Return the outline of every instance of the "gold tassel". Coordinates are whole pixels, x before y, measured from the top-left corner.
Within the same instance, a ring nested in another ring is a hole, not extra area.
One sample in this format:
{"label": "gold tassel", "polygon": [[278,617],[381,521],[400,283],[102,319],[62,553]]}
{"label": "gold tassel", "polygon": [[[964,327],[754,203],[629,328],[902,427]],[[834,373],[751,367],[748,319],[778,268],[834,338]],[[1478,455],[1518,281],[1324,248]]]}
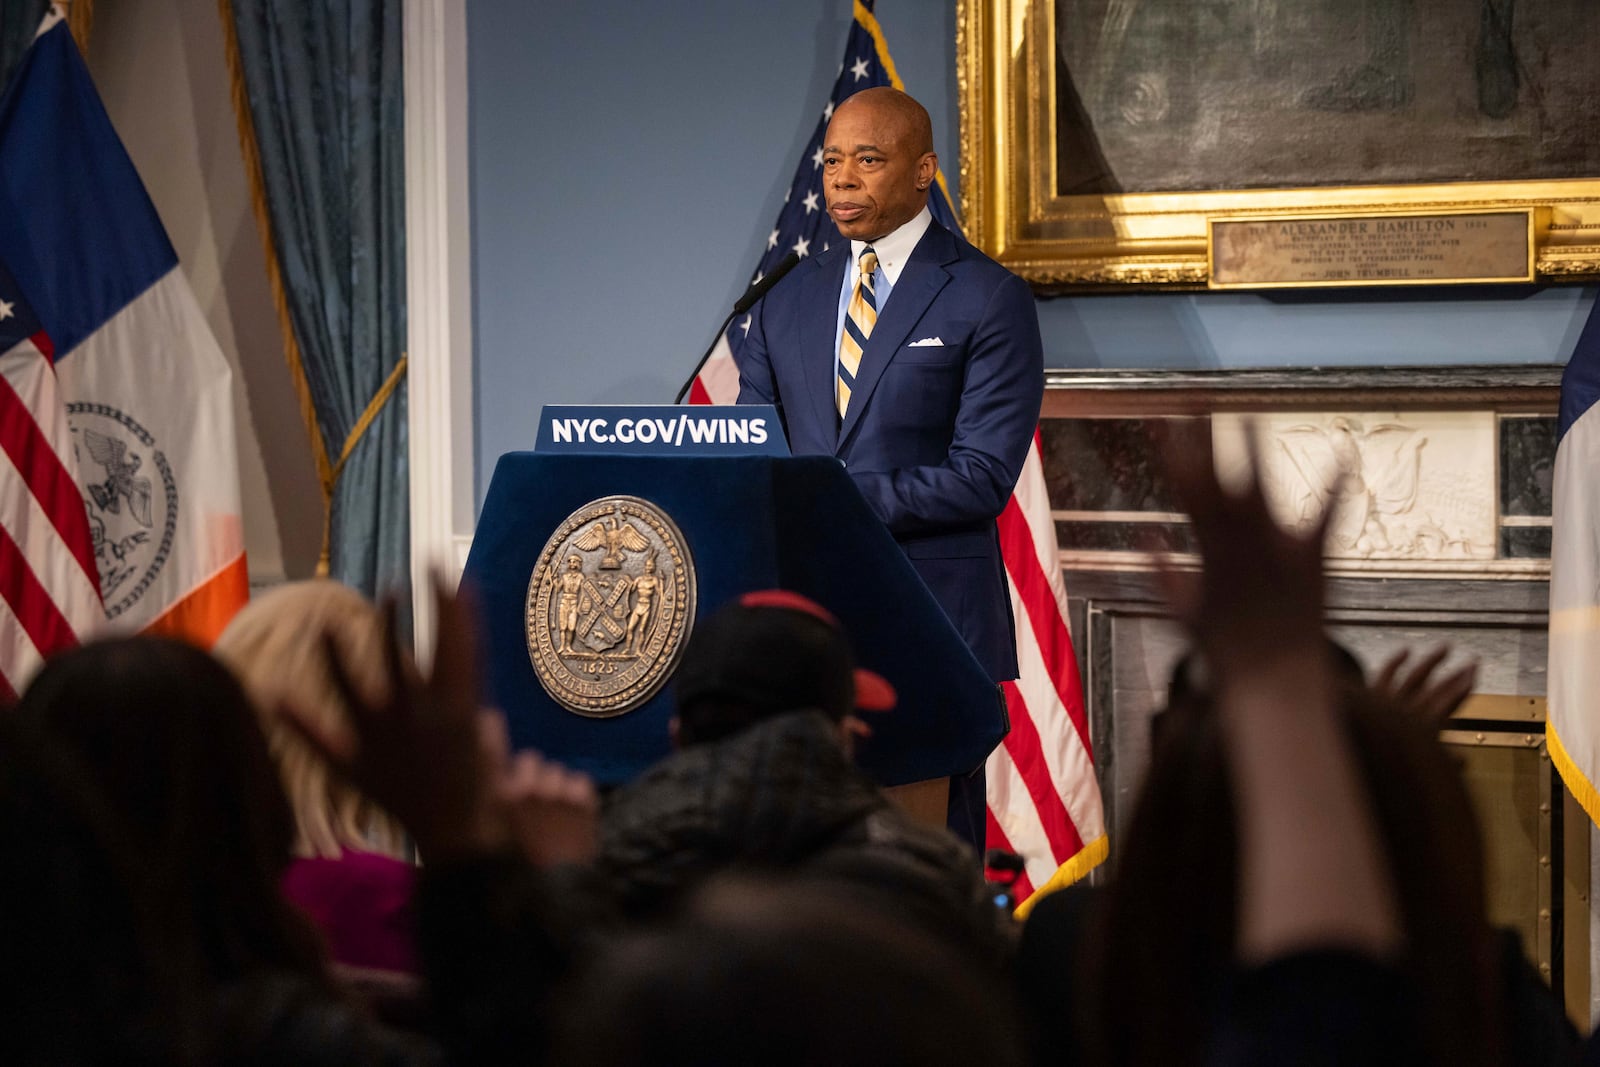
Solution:
{"label": "gold tassel", "polygon": [[[347,437],[338,459],[333,466],[332,473],[333,483],[336,484],[348,459],[361,439],[395,391],[408,366],[408,358],[406,354],[402,356],[368,404]],[[331,498],[325,512],[323,546],[317,572],[319,578],[328,576],[330,565],[331,531]]]}
{"label": "gold tassel", "polygon": [[81,53],[87,57],[89,53],[90,41],[93,19],[93,0],[70,0],[67,10],[68,27]]}

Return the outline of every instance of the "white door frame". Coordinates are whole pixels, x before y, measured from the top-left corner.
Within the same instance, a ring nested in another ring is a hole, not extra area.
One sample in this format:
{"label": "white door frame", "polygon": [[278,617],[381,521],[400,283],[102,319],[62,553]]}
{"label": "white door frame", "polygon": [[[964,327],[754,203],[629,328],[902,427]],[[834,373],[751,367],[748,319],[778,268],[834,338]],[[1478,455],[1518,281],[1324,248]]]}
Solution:
{"label": "white door frame", "polygon": [[407,339],[408,369],[410,546],[415,646],[420,653],[433,647],[435,621],[428,575],[436,567],[454,584],[463,568],[474,522],[473,374],[466,5],[460,0],[404,0],[403,20]]}

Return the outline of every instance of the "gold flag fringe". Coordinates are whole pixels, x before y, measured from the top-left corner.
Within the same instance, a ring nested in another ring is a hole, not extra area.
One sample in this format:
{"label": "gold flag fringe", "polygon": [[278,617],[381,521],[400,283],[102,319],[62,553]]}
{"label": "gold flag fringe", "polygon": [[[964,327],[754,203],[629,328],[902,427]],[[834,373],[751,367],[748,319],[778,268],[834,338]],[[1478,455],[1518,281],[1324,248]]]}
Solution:
{"label": "gold flag fringe", "polygon": [[93,22],[93,0],[72,0],[67,9],[67,21],[69,30],[82,54],[87,57],[89,53],[90,40]]}

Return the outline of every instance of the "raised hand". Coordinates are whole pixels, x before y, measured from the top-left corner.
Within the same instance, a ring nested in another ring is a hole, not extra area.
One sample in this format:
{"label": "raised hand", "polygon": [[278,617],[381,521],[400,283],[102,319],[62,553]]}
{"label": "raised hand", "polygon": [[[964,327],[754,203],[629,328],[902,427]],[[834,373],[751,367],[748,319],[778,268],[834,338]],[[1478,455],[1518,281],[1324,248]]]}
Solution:
{"label": "raised hand", "polygon": [[1325,514],[1304,533],[1284,529],[1272,518],[1259,481],[1259,443],[1253,427],[1248,435],[1249,475],[1243,488],[1231,491],[1219,482],[1204,435],[1169,436],[1166,450],[1173,487],[1191,517],[1203,564],[1199,576],[1161,569],[1176,615],[1206,659],[1234,787],[1239,853],[1238,955],[1256,963],[1309,947],[1341,947],[1382,957],[1400,943],[1399,908],[1371,808],[1343,726],[1340,688],[1324,633],[1322,547],[1328,518]]}
{"label": "raised hand", "polygon": [[1471,694],[1477,679],[1478,663],[1473,661],[1439,678],[1433,676],[1450,654],[1450,646],[1440,646],[1415,664],[1408,672],[1402,673],[1410,655],[1410,650],[1403,648],[1386,661],[1372,685],[1374,691],[1396,705],[1436,725],[1441,724],[1451,716]]}
{"label": "raised hand", "polygon": [[593,860],[598,848],[599,799],[593,782],[585,775],[548,760],[529,750],[514,756],[496,791],[516,844],[534,866],[547,867],[568,864],[587,864]]}
{"label": "raised hand", "polygon": [[439,634],[430,670],[422,672],[397,637],[393,600],[384,602],[384,684],[381,692],[367,692],[353,680],[346,653],[330,635],[324,643],[328,667],[353,724],[350,733],[330,733],[290,706],[284,716],[329,764],[402,822],[415,840],[424,859],[497,847],[507,839],[493,793],[493,772],[481,743],[474,624],[462,598],[450,592],[436,573],[432,580]]}
{"label": "raised hand", "polygon": [[512,755],[504,719],[497,713],[485,713],[479,737],[486,761],[493,773],[492,798],[497,814],[502,818],[511,842],[534,867],[591,863],[597,851],[600,804],[592,779],[528,749]]}
{"label": "raised hand", "polygon": [[1257,675],[1275,664],[1327,659],[1323,622],[1322,546],[1329,516],[1325,513],[1307,532],[1297,532],[1282,527],[1273,519],[1256,473],[1260,465],[1258,436],[1253,427],[1246,437],[1250,462],[1247,482],[1241,489],[1224,488],[1212,464],[1210,444],[1203,430],[1186,427],[1163,434],[1169,478],[1182,506],[1189,513],[1204,566],[1198,576],[1163,564],[1160,573],[1173,611],[1203,653],[1214,687]]}

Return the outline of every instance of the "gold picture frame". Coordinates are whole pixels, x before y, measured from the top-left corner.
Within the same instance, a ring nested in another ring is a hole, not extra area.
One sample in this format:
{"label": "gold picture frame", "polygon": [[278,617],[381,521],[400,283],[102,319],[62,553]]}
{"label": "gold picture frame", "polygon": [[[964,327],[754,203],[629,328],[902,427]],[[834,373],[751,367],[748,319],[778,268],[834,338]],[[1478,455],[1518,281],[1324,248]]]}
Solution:
{"label": "gold picture frame", "polygon": [[1523,211],[1529,213],[1532,241],[1529,281],[1584,281],[1600,277],[1600,178],[1505,180],[1061,195],[1058,191],[1057,5],[1064,0],[958,0],[957,56],[961,133],[961,199],[968,238],[1041,291],[1092,289],[1197,289],[1211,287],[1209,231],[1216,220],[1412,215]]}

